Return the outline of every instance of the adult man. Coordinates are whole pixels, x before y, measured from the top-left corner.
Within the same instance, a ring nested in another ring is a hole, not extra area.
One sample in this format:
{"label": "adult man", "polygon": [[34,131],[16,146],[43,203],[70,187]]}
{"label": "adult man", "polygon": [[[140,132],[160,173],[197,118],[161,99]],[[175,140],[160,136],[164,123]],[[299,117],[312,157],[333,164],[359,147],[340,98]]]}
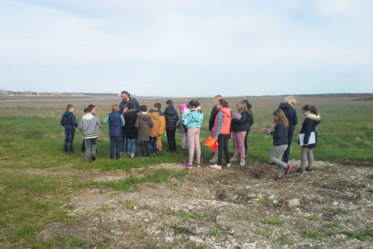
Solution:
{"label": "adult man", "polygon": [[126,111],[128,103],[133,103],[137,112],[139,112],[140,105],[136,98],[132,97],[131,97],[130,93],[126,91],[122,91],[121,94],[121,98],[122,100],[120,104],[119,103],[120,110],[122,113]]}
{"label": "adult man", "polygon": [[[121,98],[122,100],[120,104],[119,103],[120,111],[123,115],[127,110],[128,109],[127,107],[129,103],[133,103],[135,108],[135,112],[139,112],[140,108],[140,105],[136,98],[132,97],[131,97],[130,93],[126,91],[122,91],[121,94]],[[121,153],[125,152],[127,151],[127,147],[126,136],[125,128],[123,127],[122,135],[121,148]]]}

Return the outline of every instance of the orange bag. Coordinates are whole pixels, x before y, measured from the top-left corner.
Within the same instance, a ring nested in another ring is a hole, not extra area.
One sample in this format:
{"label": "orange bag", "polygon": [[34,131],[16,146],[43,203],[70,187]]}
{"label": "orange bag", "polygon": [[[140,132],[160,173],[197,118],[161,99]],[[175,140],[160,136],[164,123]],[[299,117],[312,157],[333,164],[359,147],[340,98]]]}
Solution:
{"label": "orange bag", "polygon": [[213,137],[209,136],[205,142],[204,145],[212,149],[213,152],[215,152],[218,147],[218,143],[217,142]]}

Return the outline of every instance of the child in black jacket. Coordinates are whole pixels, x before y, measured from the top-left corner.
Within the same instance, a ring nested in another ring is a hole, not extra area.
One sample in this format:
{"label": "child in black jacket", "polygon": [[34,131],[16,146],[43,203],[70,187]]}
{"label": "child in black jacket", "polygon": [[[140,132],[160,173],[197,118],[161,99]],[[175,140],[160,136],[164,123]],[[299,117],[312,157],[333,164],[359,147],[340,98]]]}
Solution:
{"label": "child in black jacket", "polygon": [[61,119],[60,124],[65,127],[65,138],[64,147],[65,153],[73,153],[73,141],[75,133],[75,130],[78,125],[75,117],[73,113],[74,111],[74,107],[72,104],[68,104],[66,110]]}
{"label": "child in black jacket", "polygon": [[[296,169],[296,173],[303,173],[304,170],[309,171],[313,171],[313,163],[314,159],[313,154],[313,148],[315,148],[317,144],[317,135],[316,128],[320,121],[321,117],[318,115],[316,107],[308,105],[303,106],[303,112],[305,119],[302,124],[300,134],[304,135],[302,137],[303,141],[300,141],[302,145],[301,156],[301,168]],[[314,141],[311,141],[311,136],[314,136]],[[308,160],[308,166],[306,169],[305,167]]]}
{"label": "child in black jacket", "polygon": [[177,124],[177,122],[179,118],[178,114],[173,105],[173,100],[169,100],[166,102],[167,106],[164,113],[165,113],[166,129],[166,133],[170,152],[176,152],[176,141],[175,136]]}

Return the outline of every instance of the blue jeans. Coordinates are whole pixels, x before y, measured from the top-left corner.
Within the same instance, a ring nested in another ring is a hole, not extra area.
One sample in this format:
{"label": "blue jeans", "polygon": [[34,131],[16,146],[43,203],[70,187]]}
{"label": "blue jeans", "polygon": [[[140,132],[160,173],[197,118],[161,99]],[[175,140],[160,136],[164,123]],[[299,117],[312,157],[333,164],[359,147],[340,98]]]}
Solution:
{"label": "blue jeans", "polygon": [[144,156],[148,157],[150,156],[149,153],[149,141],[140,141],[141,151],[141,156],[144,157]]}
{"label": "blue jeans", "polygon": [[123,152],[127,152],[128,142],[128,141],[125,130],[122,129],[121,143],[121,147],[120,151]]}
{"label": "blue jeans", "polygon": [[113,159],[114,159],[114,149],[115,151],[116,159],[119,160],[120,158],[121,141],[121,137],[119,136],[110,136],[110,158]]}
{"label": "blue jeans", "polygon": [[73,146],[74,132],[70,133],[65,133],[65,137],[64,148],[65,152],[69,152],[73,153]]}
{"label": "blue jeans", "polygon": [[136,151],[136,146],[137,140],[135,139],[131,139],[127,138],[127,149],[128,153],[132,154],[134,155]]}
{"label": "blue jeans", "polygon": [[156,153],[158,151],[157,146],[157,137],[150,137],[149,140],[150,145],[154,148],[153,149],[152,153]]}

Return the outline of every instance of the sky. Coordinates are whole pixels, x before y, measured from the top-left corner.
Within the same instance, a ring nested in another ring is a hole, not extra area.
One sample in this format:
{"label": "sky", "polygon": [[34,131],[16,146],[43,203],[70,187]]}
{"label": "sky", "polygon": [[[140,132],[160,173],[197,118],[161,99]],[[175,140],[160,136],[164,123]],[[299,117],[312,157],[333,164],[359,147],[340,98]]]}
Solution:
{"label": "sky", "polygon": [[373,0],[156,0],[12,0],[0,0],[0,89],[13,91],[63,92],[118,93],[124,90],[139,96],[213,96],[217,94],[228,96],[335,93],[373,93]]}

